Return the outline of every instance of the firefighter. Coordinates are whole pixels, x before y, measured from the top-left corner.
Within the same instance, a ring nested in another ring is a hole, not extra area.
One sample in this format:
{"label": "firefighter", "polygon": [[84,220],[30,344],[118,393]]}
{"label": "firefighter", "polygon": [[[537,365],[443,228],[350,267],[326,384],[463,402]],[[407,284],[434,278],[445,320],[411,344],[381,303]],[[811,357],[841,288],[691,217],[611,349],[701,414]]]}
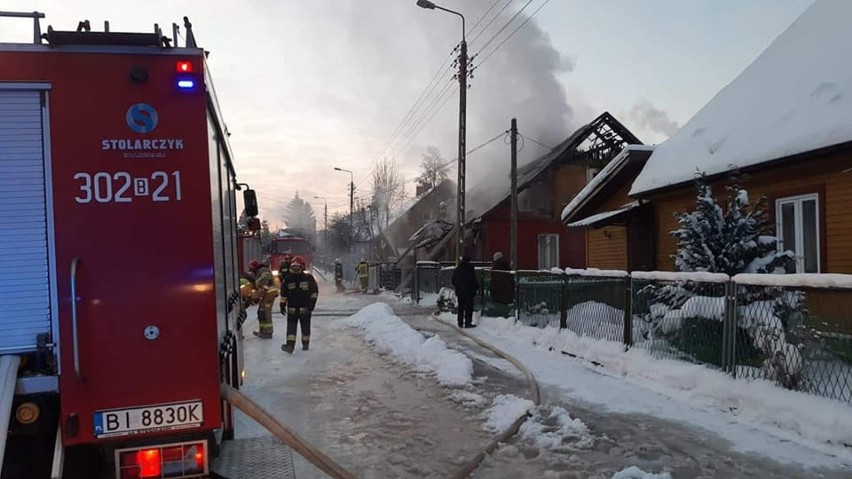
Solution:
{"label": "firefighter", "polygon": [[368,288],[369,268],[368,264],[363,257],[360,262],[356,267],[357,272],[360,285],[360,287],[363,293],[366,293]]}
{"label": "firefighter", "polygon": [[255,278],[255,288],[259,304],[258,309],[258,315],[259,331],[254,331],[253,334],[258,337],[264,339],[271,339],[273,334],[272,311],[275,299],[278,294],[274,287],[274,277],[268,267],[264,265],[258,260],[252,260],[249,264],[249,269]]}
{"label": "firefighter", "polygon": [[290,354],[294,352],[296,340],[297,326],[301,328],[301,335],[302,349],[306,351],[309,349],[310,335],[311,315],[316,305],[318,294],[318,286],[313,276],[305,271],[306,263],[299,255],[292,258],[289,274],[282,285],[281,295],[287,302],[287,332],[286,341],[281,350]]}
{"label": "firefighter", "polygon": [[338,257],[335,261],[334,270],[334,275],[335,285],[338,293],[342,293],[345,289],[344,284],[344,275],[343,266],[340,259]]}
{"label": "firefighter", "polygon": [[[290,267],[292,260],[291,254],[285,254],[280,263],[279,264],[279,269],[278,273],[279,285],[283,286],[285,280],[290,273]],[[283,287],[280,287],[280,294],[279,305],[282,316],[286,316],[286,298]]]}

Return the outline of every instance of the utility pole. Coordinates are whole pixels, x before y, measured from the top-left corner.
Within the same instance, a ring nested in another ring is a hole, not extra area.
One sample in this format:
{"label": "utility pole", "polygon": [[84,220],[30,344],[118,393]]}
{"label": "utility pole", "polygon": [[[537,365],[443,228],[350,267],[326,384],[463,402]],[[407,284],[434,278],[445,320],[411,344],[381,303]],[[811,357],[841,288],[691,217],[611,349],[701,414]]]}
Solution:
{"label": "utility pole", "polygon": [[465,18],[461,13],[439,6],[428,0],[417,0],[417,6],[426,9],[432,10],[436,9],[456,15],[462,19],[462,39],[460,45],[460,53],[458,61],[459,71],[457,75],[460,89],[459,96],[460,100],[459,115],[459,140],[458,163],[458,174],[457,183],[458,187],[457,202],[457,218],[456,231],[457,235],[456,264],[458,264],[464,252],[465,201],[465,175],[466,131],[466,102],[468,67]]}
{"label": "utility pole", "polygon": [[466,119],[467,67],[468,60],[466,39],[465,41],[464,35],[460,45],[459,68],[458,74],[460,91],[459,124],[458,167],[458,175],[457,179],[458,187],[458,201],[457,222],[458,238],[456,259],[457,263],[464,254],[465,230],[465,197],[466,189],[465,185],[466,175]]}
{"label": "utility pole", "polygon": [[517,139],[518,133],[517,126],[517,122],[514,117],[511,121],[510,137],[511,135],[511,216],[510,239],[510,257],[512,269],[517,270],[517,249],[518,227],[518,206],[517,183]]}

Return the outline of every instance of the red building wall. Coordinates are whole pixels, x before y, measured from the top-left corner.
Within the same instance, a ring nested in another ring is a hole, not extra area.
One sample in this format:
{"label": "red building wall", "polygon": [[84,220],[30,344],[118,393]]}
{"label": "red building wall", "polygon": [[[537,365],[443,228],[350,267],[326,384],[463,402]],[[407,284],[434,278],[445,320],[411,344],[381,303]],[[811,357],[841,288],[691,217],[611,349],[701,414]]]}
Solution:
{"label": "red building wall", "polygon": [[[558,218],[543,218],[528,214],[520,213],[518,223],[518,269],[531,270],[538,269],[538,250],[537,243],[539,234],[559,234],[559,267],[585,268],[585,232],[581,230],[568,229]],[[489,214],[482,218],[481,231],[477,248],[479,259],[484,260],[490,260],[494,252],[501,251],[508,260],[510,253],[510,236],[511,232],[510,211],[510,205],[506,204],[497,208]]]}

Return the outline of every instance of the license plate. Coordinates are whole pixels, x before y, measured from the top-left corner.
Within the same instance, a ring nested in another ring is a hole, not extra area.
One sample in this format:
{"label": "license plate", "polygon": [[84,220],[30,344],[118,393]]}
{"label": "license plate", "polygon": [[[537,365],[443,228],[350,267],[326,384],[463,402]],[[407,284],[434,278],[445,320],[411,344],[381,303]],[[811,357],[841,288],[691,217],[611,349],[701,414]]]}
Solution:
{"label": "license plate", "polygon": [[203,405],[201,401],[190,401],[186,402],[122,409],[98,411],[94,413],[94,434],[97,438],[138,434],[198,427],[203,423]]}

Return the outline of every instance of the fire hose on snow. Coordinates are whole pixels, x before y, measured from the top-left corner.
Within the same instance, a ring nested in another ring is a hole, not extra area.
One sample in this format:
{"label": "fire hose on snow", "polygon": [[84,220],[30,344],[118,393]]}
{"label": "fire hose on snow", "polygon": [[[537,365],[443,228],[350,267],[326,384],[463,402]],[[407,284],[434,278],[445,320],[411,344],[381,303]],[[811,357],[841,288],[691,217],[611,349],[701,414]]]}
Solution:
{"label": "fire hose on snow", "polygon": [[223,383],[220,388],[223,399],[256,421],[273,434],[276,438],[299,454],[330,477],[336,479],[355,479],[356,477],[323,453],[311,445],[296,433],[279,422],[265,410],[237,390]]}
{"label": "fire hose on snow", "polygon": [[[500,443],[504,443],[518,432],[521,426],[531,415],[525,414],[515,420],[511,426],[492,439],[490,443],[459,469],[452,477],[456,479],[466,479],[477,469],[484,459],[498,447]],[[452,324],[441,319],[437,312],[432,314],[432,318],[454,329],[480,346],[509,361],[523,373],[527,381],[531,399],[536,406],[540,406],[540,393],[538,385],[534,377],[525,366],[512,356],[481,340]]]}

